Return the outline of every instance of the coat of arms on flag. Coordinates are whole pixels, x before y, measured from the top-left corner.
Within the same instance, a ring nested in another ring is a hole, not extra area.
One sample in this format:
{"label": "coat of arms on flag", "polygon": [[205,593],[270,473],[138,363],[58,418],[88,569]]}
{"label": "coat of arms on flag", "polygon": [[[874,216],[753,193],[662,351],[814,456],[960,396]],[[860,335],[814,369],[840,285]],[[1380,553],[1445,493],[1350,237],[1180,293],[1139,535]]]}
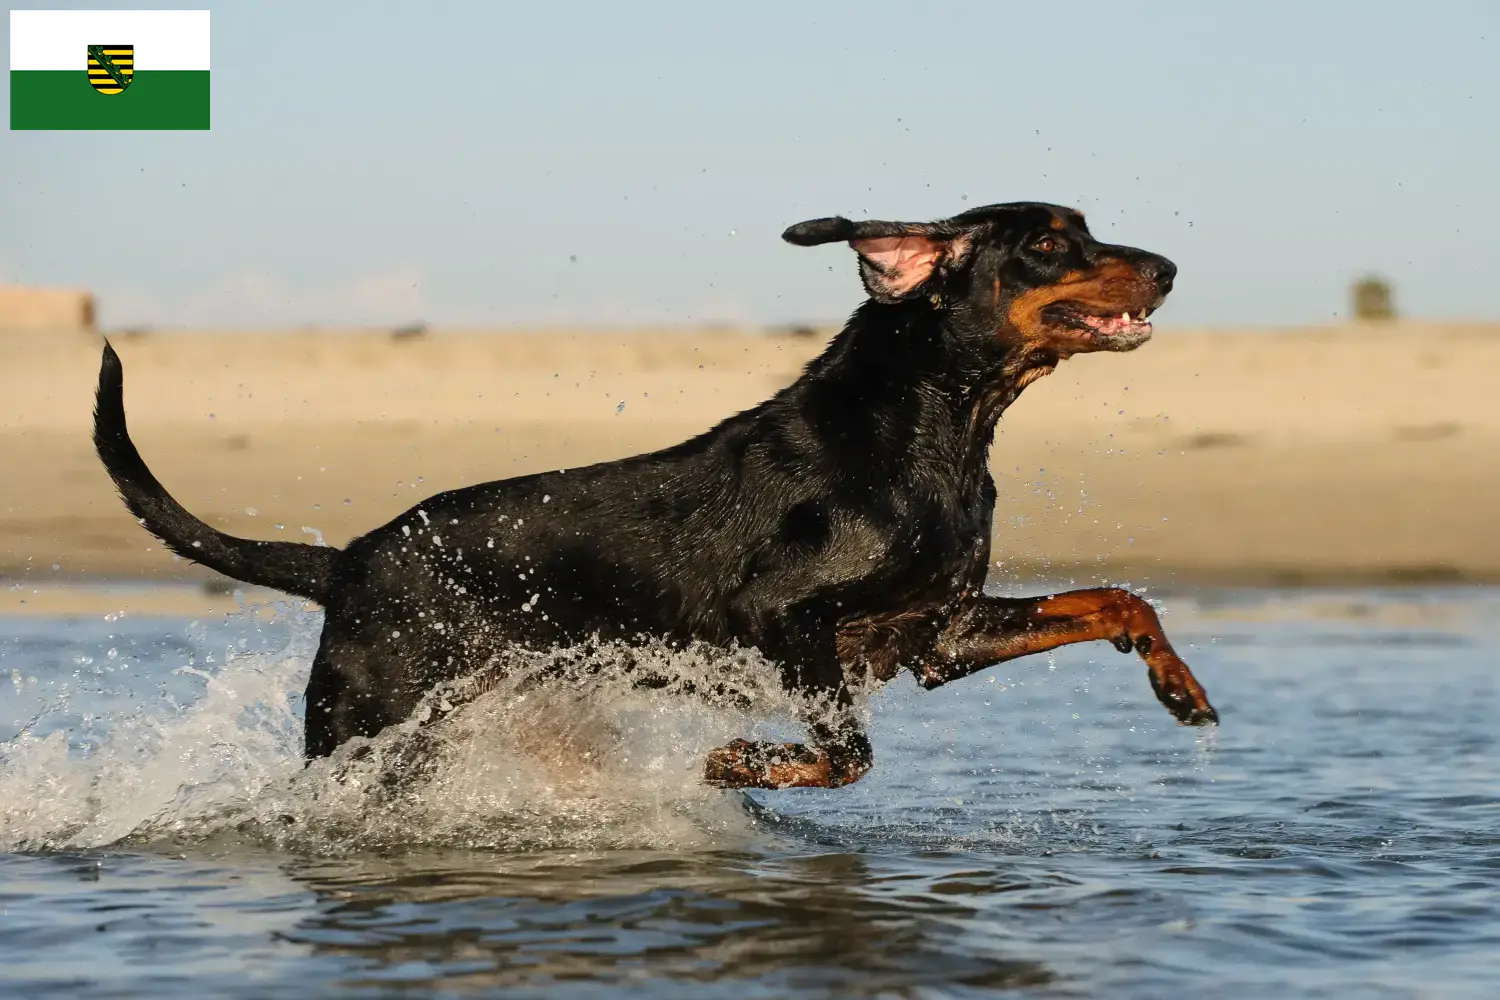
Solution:
{"label": "coat of arms on flag", "polygon": [[134,69],[134,45],[88,45],[87,49],[88,55],[88,78],[91,85],[101,94],[112,95],[121,93],[130,85]]}

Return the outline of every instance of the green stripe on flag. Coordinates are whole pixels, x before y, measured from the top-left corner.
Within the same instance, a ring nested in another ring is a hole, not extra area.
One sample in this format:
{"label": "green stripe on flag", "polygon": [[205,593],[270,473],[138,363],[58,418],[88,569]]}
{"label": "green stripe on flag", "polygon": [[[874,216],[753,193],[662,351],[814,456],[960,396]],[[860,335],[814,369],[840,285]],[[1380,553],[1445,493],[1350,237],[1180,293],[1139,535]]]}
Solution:
{"label": "green stripe on flag", "polygon": [[10,75],[10,129],[15,130],[131,130],[144,129],[205,130],[210,128],[210,73],[206,70],[135,70],[129,87],[121,93],[109,95],[97,93],[82,70],[48,71],[12,71]]}

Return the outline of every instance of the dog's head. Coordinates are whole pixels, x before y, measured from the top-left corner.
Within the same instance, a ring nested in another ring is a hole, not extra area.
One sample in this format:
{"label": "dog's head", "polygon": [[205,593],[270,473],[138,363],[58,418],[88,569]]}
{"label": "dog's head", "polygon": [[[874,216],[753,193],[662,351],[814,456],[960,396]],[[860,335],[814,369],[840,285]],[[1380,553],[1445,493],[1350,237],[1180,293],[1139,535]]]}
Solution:
{"label": "dog's head", "polygon": [[955,326],[967,333],[993,337],[1004,344],[1041,349],[1061,357],[1098,350],[1127,351],[1149,339],[1152,329],[1147,319],[1171,289],[1176,268],[1167,258],[1134,248],[1100,243],[1091,236],[1082,215],[1073,209],[1040,203],[1009,203],[976,208],[946,220],[924,223],[873,221],[854,222],[840,217],[811,220],[787,228],[782,238],[801,247],[846,240],[858,255],[861,277],[873,300],[887,304],[924,296],[950,315]]}

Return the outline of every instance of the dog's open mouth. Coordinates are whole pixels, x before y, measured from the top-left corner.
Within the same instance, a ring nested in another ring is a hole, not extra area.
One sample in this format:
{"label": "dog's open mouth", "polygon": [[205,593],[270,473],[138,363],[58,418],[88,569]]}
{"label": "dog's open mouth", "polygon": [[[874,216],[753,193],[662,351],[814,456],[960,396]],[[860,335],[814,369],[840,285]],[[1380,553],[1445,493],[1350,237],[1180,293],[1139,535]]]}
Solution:
{"label": "dog's open mouth", "polygon": [[1102,313],[1093,307],[1087,307],[1077,303],[1060,302],[1049,306],[1042,315],[1049,324],[1083,334],[1103,346],[1134,347],[1150,338],[1153,328],[1148,319],[1156,306],[1150,306],[1117,312]]}

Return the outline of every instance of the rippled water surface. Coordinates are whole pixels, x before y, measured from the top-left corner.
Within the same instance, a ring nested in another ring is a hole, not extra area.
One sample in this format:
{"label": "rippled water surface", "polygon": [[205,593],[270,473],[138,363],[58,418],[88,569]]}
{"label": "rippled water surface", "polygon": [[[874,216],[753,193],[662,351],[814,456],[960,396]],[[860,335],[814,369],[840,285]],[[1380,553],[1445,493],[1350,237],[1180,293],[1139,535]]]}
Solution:
{"label": "rippled water surface", "polygon": [[[1008,991],[1025,996],[1493,997],[1500,977],[1500,591],[1411,590],[1166,594],[1166,622],[1224,717],[1217,733],[1177,728],[1152,699],[1141,664],[1102,643],[1006,664],[932,693],[900,680],[870,701],[878,768],[856,787],[740,795],[701,788],[695,779],[703,750],[734,736],[788,733],[783,703],[756,717],[594,679],[549,696],[498,691],[451,718],[439,767],[416,782],[387,784],[371,761],[391,760],[396,744],[377,739],[363,757],[300,767],[300,694],[318,619],[296,611],[212,621],[146,617],[0,618],[0,991],[26,995],[266,996],[527,993],[673,996],[974,995]],[[684,662],[679,673],[724,668]]]}

